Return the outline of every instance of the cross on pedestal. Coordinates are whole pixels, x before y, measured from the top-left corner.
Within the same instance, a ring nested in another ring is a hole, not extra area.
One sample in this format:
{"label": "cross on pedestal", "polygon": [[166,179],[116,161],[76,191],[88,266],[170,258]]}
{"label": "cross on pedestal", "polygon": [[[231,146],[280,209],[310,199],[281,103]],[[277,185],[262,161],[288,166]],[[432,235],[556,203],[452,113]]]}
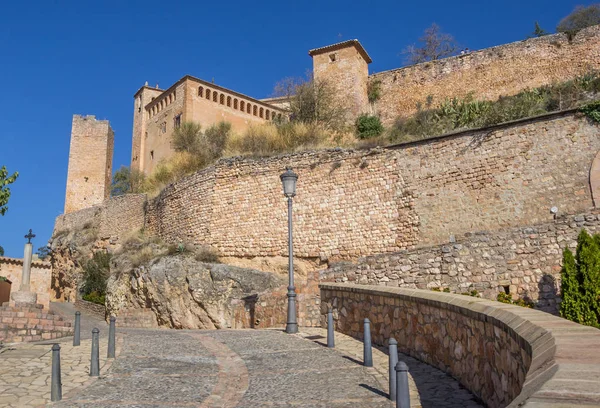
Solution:
{"label": "cross on pedestal", "polygon": [[32,229],[29,229],[29,233],[27,235],[23,236],[28,239],[28,243],[31,243],[31,239],[35,237],[36,237],[36,235],[32,233]]}

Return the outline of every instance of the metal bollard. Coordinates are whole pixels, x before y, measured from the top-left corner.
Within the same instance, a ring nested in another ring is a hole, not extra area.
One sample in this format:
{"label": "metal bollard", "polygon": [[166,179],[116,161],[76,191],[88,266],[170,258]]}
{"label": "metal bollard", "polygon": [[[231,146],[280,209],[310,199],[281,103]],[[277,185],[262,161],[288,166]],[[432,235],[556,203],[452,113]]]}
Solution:
{"label": "metal bollard", "polygon": [[110,318],[109,332],[108,345],[107,358],[115,358],[115,323],[116,319],[113,315]]}
{"label": "metal bollard", "polygon": [[327,347],[332,348],[336,347],[335,346],[334,335],[334,323],[332,310],[330,307],[328,311],[327,322]]}
{"label": "metal bollard", "polygon": [[363,358],[364,366],[369,367],[373,367],[372,350],[371,336],[370,329],[370,322],[368,318],[364,318],[364,342],[363,340],[364,347],[364,354]]}
{"label": "metal bollard", "polygon": [[57,343],[52,346],[52,361],[51,384],[51,401],[61,401],[62,397],[61,367],[60,366],[60,347]]}
{"label": "metal bollard", "polygon": [[389,341],[389,398],[392,402],[396,400],[396,366],[398,362],[398,357],[397,342],[394,338],[390,338]]}
{"label": "metal bollard", "polygon": [[95,328],[92,331],[92,340],[91,357],[90,372],[90,376],[99,376],[99,329]]}
{"label": "metal bollard", "polygon": [[80,319],[81,313],[78,311],[76,311],[75,316],[74,333],[73,342],[73,346],[80,346]]}
{"label": "metal bollard", "polygon": [[410,399],[408,381],[408,367],[405,362],[400,361],[395,365],[396,377],[396,408],[410,408]]}

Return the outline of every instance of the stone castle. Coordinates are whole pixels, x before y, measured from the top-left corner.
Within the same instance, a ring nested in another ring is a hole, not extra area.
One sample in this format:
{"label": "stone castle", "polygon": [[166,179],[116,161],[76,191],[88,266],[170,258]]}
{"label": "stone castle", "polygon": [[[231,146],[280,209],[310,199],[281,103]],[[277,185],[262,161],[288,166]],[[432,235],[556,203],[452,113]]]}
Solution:
{"label": "stone castle", "polygon": [[[440,102],[447,98],[462,97],[471,94],[475,98],[493,100],[501,96],[515,94],[522,90],[571,79],[600,68],[600,25],[580,31],[572,40],[562,33],[512,43],[444,59],[391,70],[369,75],[368,66],[373,60],[358,40],[351,40],[311,50],[309,54],[313,60],[313,75],[316,80],[324,79],[334,85],[339,96],[347,104],[352,116],[350,120],[362,113],[369,112],[380,116],[384,124],[389,125],[399,116],[408,116],[414,113],[418,106]],[[197,121],[205,128],[220,121],[229,121],[235,131],[242,131],[251,124],[266,122],[285,114],[286,100],[281,98],[256,99],[192,76],[186,75],[166,90],[143,86],[134,94],[133,126],[131,168],[149,174],[160,160],[167,158],[173,153],[170,143],[172,131],[186,121]],[[65,209],[67,213],[99,204],[109,197],[114,136],[108,121],[98,121],[92,116],[83,117],[75,115],[73,119]],[[379,99],[369,102],[368,87],[378,87],[380,95]]]}

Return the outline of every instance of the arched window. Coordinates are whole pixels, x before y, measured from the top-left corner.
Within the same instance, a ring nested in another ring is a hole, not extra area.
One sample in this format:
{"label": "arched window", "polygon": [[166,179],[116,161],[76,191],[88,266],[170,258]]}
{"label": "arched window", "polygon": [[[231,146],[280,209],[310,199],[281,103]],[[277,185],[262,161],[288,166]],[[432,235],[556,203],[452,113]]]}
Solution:
{"label": "arched window", "polygon": [[237,109],[236,110],[238,109],[238,99],[236,98],[234,98],[233,103],[233,109]]}
{"label": "arched window", "polygon": [[211,92],[210,88],[209,90],[208,88],[206,91],[206,99],[210,100]]}
{"label": "arched window", "polygon": [[264,109],[261,107],[259,110],[259,117],[262,118],[264,117]]}
{"label": "arched window", "polygon": [[257,116],[257,106],[255,105],[253,105],[253,110],[252,112],[253,116]]}
{"label": "arched window", "polygon": [[245,112],[245,103],[244,101],[240,101],[240,110],[243,112]]}
{"label": "arched window", "polygon": [[227,99],[227,106],[230,107],[231,107],[231,103],[232,99],[231,96],[228,96]]}
{"label": "arched window", "polygon": [[222,105],[226,104],[225,103],[225,96],[224,94],[220,94],[219,104],[220,103]]}
{"label": "arched window", "polygon": [[250,114],[251,114],[251,110],[252,106],[250,103],[247,103],[247,113]]}
{"label": "arched window", "polygon": [[215,90],[213,93],[213,102],[217,102],[218,100],[218,94]]}
{"label": "arched window", "polygon": [[198,95],[199,97],[203,97],[204,95],[204,89],[201,85],[198,90]]}

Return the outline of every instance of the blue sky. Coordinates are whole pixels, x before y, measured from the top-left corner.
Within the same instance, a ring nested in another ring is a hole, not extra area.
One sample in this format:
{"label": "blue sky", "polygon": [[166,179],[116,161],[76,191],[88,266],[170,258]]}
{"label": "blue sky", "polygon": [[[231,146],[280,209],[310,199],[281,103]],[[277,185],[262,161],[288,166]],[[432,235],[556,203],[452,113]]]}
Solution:
{"label": "blue sky", "polygon": [[270,96],[275,83],[285,76],[301,76],[313,66],[307,50],[352,38],[359,39],[372,57],[371,73],[402,66],[401,50],[418,39],[426,27],[435,22],[464,46],[479,49],[523,39],[532,31],[536,20],[548,31],[553,31],[559,20],[580,4],[589,5],[590,1],[550,0],[459,1],[433,0],[426,2],[389,1],[214,1],[71,1],[4,1],[0,18],[0,77],[3,83],[0,101],[0,166],[6,165],[10,172],[19,171],[21,177],[13,184],[8,213],[0,219],[0,243],[8,256],[21,257],[25,233],[30,227],[35,231],[34,249],[44,245],[50,238],[55,218],[63,212],[72,114],[94,114],[98,118],[110,120],[115,133],[114,169],[129,164],[132,126],[133,94],[144,82],[166,88],[187,73],[258,98]]}

